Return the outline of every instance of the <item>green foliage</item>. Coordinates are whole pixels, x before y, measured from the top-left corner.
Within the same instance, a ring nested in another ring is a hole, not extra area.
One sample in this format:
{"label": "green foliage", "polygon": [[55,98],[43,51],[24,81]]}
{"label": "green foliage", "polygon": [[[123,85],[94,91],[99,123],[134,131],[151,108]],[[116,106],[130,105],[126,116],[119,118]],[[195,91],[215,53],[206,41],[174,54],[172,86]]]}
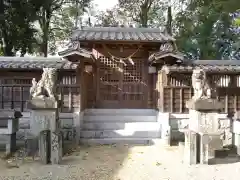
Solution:
{"label": "green foliage", "polygon": [[240,28],[240,18],[236,18],[238,19],[235,19],[234,24],[235,26],[239,26]]}
{"label": "green foliage", "polygon": [[119,0],[117,5],[113,8],[106,11],[101,12],[96,16],[97,20],[96,26],[108,26],[135,25],[141,27],[161,27],[165,26],[165,18],[164,14],[167,9],[167,5],[166,0],[158,1],[160,0]]}
{"label": "green foliage", "polygon": [[164,12],[165,12],[167,8],[167,4],[166,1],[152,0],[119,0],[119,6],[121,11],[124,12],[127,17],[131,18],[131,20],[137,24],[142,27],[154,27],[163,25],[163,22],[165,22],[164,16]]}
{"label": "green foliage", "polygon": [[0,51],[6,56],[14,56],[17,50],[21,51],[21,55],[23,55],[27,52],[31,52],[33,49],[33,44],[37,41],[34,37],[36,31],[33,27],[32,24],[37,18],[36,14],[38,11],[41,5],[38,0],[30,0],[12,1],[2,0],[0,3],[0,37],[1,39],[0,44],[1,46]]}
{"label": "green foliage", "polygon": [[240,4],[238,0],[194,0],[187,3],[187,8],[177,14],[177,18],[175,20],[178,28],[177,35],[177,41],[179,49],[185,53],[189,58],[194,59],[226,59],[232,53],[230,48],[236,39],[236,35],[230,28],[232,25],[232,19],[229,13],[235,12],[239,8]]}
{"label": "green foliage", "polygon": [[50,53],[55,53],[56,47],[58,42],[69,38],[71,32],[74,26],[79,24],[75,23],[77,18],[79,18],[87,9],[91,0],[28,0],[14,1],[2,0],[0,3],[0,51],[6,56],[16,56],[16,51],[20,51],[22,56],[26,53],[31,53],[36,52],[42,55],[46,56]]}
{"label": "green foliage", "polygon": [[38,14],[38,20],[40,29],[39,30],[38,38],[38,42],[40,49],[37,50],[43,55],[46,56],[50,53],[51,54],[55,54],[58,41],[59,42],[65,40],[69,37],[71,32],[73,28],[76,24],[77,20],[87,9],[91,1],[92,0],[43,0],[43,5],[40,10]]}
{"label": "green foliage", "polygon": [[99,12],[95,17],[96,17],[97,21],[95,25],[95,26],[110,27],[115,27],[119,26],[124,23],[131,23],[131,21],[129,22],[126,18],[125,13],[120,10],[118,6],[115,6],[114,8]]}

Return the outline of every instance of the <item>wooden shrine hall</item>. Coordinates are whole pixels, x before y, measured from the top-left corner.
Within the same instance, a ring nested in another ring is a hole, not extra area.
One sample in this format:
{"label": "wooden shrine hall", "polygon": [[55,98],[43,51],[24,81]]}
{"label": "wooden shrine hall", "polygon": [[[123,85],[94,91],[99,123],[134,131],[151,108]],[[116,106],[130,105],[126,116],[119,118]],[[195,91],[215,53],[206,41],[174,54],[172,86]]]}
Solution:
{"label": "wooden shrine hall", "polygon": [[[235,77],[239,69],[239,62],[235,61],[221,61],[211,60],[197,61],[185,60],[183,54],[179,52],[176,46],[174,38],[165,33],[161,33],[159,29],[149,28],[92,27],[94,28],[83,28],[72,33],[70,46],[65,50],[59,53],[59,57],[50,58],[38,57],[0,57],[0,70],[1,91],[0,105],[3,108],[16,108],[24,111],[24,106],[25,102],[29,97],[29,89],[31,86],[31,79],[34,77],[39,80],[43,67],[54,67],[59,69],[58,82],[59,95],[62,96],[64,103],[63,112],[71,112],[81,110],[88,108],[98,108],[102,109],[107,108],[119,109],[123,108],[142,109],[155,109],[170,112],[186,112],[184,104],[192,95],[190,78],[192,70],[195,66],[200,66],[206,69],[217,78],[222,80]],[[224,90],[220,90],[224,93],[229,93]],[[238,107],[236,102],[234,108]],[[221,89],[227,88],[221,86]],[[232,85],[231,87],[239,87]]]}
{"label": "wooden shrine hall", "polygon": [[[27,126],[23,121],[30,118],[26,104],[29,99],[29,91],[32,84],[32,78],[40,79],[43,67],[53,67],[58,69],[57,92],[62,101],[60,117],[63,123],[62,128],[66,128],[67,132],[73,128],[77,132],[77,137],[84,141],[105,143],[118,142],[127,138],[136,142],[148,140],[152,138],[158,138],[161,131],[159,121],[170,123],[173,138],[177,139],[181,138],[179,129],[184,128],[189,116],[185,104],[192,97],[193,93],[191,78],[193,69],[199,66],[205,70],[209,79],[217,88],[217,98],[225,104],[225,108],[220,111],[219,118],[230,122],[226,114],[238,111],[240,107],[240,62],[231,60],[186,60],[181,52],[177,49],[174,38],[165,33],[161,33],[159,29],[147,28],[94,27],[90,28],[83,28],[73,32],[70,45],[66,50],[59,52],[59,57],[0,57],[0,109],[14,109],[25,113],[20,128]],[[130,129],[125,129],[128,122],[134,123]],[[116,133],[119,128],[123,128],[122,134]],[[230,132],[223,126],[223,132]],[[127,135],[131,129],[133,135]]]}

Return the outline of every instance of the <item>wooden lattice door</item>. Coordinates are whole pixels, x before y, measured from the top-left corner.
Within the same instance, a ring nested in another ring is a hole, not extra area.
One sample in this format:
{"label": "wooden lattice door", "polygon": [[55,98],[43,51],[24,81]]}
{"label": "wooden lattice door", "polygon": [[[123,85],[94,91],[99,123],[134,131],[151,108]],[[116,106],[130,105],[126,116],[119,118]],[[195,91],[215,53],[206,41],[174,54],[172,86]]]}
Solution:
{"label": "wooden lattice door", "polygon": [[120,71],[121,67],[119,62],[114,60],[110,58],[102,57],[100,57],[99,60],[99,99],[98,106],[101,108],[119,108],[119,105],[120,97],[119,95],[121,75]]}
{"label": "wooden lattice door", "polygon": [[101,108],[146,108],[146,83],[144,83],[144,73],[145,73],[143,60],[138,59],[134,60],[133,58],[133,64],[128,61],[120,62],[110,58],[101,57],[99,60],[99,88],[98,107]]}
{"label": "wooden lattice door", "polygon": [[144,60],[140,59],[133,59],[133,64],[128,61],[125,62],[123,68],[123,72],[122,91],[122,102],[121,104],[126,108],[146,108],[147,103],[146,102],[146,90],[147,86],[146,85],[144,76],[146,75],[144,65]]}

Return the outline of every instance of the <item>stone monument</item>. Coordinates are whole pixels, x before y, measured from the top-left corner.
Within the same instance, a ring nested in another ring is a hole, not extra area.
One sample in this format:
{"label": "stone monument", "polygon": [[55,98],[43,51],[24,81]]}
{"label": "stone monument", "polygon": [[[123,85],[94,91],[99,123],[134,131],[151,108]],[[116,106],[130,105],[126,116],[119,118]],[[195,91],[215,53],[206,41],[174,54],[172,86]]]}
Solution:
{"label": "stone monument", "polygon": [[57,70],[54,68],[43,68],[43,73],[41,78],[38,83],[34,77],[32,81],[32,86],[30,90],[30,94],[31,98],[27,103],[27,107],[31,110],[31,120],[30,125],[31,131],[33,135],[38,137],[39,141],[39,149],[40,157],[41,161],[46,164],[51,162],[53,164],[57,164],[61,161],[62,155],[62,138],[60,129],[59,110],[58,112],[59,105],[59,101],[56,92]]}
{"label": "stone monument", "polygon": [[189,115],[190,115],[188,128],[185,133],[185,150],[184,159],[187,163],[191,164],[195,164],[199,162],[202,164],[208,164],[210,159],[214,158],[215,150],[222,148],[222,141],[220,138],[220,133],[218,127],[219,127],[218,122],[218,114],[219,110],[223,108],[224,104],[220,103],[216,98],[216,90],[212,84],[211,86],[207,79],[206,72],[202,69],[198,68],[193,70],[192,79],[192,84],[194,91],[194,95],[191,100],[186,103],[186,107],[189,108]]}
{"label": "stone monument", "polygon": [[233,138],[233,144],[235,147],[237,151],[237,154],[240,155],[240,111],[236,111],[238,112],[235,112],[233,119],[233,124],[232,122],[233,126],[232,128]]}

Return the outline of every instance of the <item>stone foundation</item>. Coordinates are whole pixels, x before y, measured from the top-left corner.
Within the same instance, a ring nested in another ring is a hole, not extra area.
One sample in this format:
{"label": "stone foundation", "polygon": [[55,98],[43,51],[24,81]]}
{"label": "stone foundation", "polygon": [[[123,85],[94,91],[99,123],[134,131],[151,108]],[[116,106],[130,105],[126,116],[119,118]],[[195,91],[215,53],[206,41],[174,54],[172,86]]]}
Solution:
{"label": "stone foundation", "polygon": [[[79,136],[80,138],[80,126],[81,120],[80,113],[78,112],[74,113],[60,113],[61,127],[62,133],[63,131],[64,142],[68,143],[69,142],[75,141],[79,142],[79,138],[76,138]],[[29,136],[31,136],[30,129],[30,113],[28,112],[23,112],[23,117],[19,119],[19,130],[16,134],[17,144],[19,144],[23,145],[24,143],[24,137],[26,133]],[[2,136],[0,136],[0,144],[4,144],[6,137]]]}
{"label": "stone foundation", "polygon": [[[173,141],[183,141],[184,139],[184,135],[183,131],[187,128],[189,119],[189,114],[170,114],[170,118],[169,122],[171,127],[171,136]],[[223,140],[223,144],[224,146],[231,145],[233,140],[231,129],[232,124],[232,120],[230,118],[229,119],[227,114],[218,114],[218,128],[221,135],[221,137]]]}

